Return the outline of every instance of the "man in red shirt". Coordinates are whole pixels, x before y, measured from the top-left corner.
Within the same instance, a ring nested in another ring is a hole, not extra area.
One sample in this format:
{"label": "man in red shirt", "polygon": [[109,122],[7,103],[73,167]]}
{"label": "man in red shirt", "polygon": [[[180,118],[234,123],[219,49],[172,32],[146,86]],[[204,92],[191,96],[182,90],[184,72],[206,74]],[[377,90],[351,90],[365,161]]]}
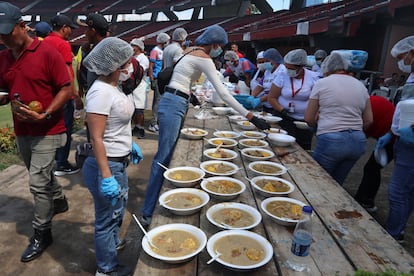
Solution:
{"label": "man in red shirt", "polygon": [[[27,248],[21,258],[21,262],[28,262],[38,257],[53,241],[51,232],[52,220],[53,215],[62,211],[55,208],[62,206],[67,208],[67,203],[61,187],[57,182],[52,172],[56,149],[63,146],[66,141],[66,131],[63,119],[63,107],[72,94],[70,77],[63,59],[57,50],[46,43],[33,39],[29,36],[19,8],[7,2],[0,2],[0,39],[8,49],[0,51],[0,90],[10,91],[7,96],[0,96],[0,104],[6,104],[11,100],[16,141],[19,152],[29,172],[29,186],[34,198],[34,216],[32,222],[34,233]],[[35,100],[41,103],[43,111],[37,112],[27,108],[28,103]]]}
{"label": "man in red shirt", "polygon": [[57,176],[62,176],[79,172],[81,170],[69,163],[68,159],[71,145],[74,119],[73,117],[74,109],[74,100],[75,98],[77,109],[82,109],[83,105],[82,101],[78,94],[78,92],[73,85],[74,75],[72,64],[72,60],[73,56],[70,44],[69,44],[68,40],[72,33],[72,29],[79,27],[73,23],[70,18],[65,15],[57,15],[51,19],[51,23],[53,30],[48,36],[44,38],[44,42],[49,44],[58,50],[62,56],[66,64],[71,77],[73,96],[64,106],[64,121],[66,129],[67,141],[64,147],[58,149],[56,153],[56,167],[53,173]]}

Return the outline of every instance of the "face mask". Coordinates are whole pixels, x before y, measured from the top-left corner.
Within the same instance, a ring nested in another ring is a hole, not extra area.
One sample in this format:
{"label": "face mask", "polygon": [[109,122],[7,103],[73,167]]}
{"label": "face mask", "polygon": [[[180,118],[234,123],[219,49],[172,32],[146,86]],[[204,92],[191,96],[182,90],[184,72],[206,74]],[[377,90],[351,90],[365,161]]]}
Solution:
{"label": "face mask", "polygon": [[289,77],[293,78],[298,76],[298,74],[296,70],[292,69],[287,69],[287,73]]}
{"label": "face mask", "polygon": [[265,71],[264,63],[261,63],[257,64],[258,69],[261,71]]}
{"label": "face mask", "polygon": [[221,47],[219,47],[215,49],[211,49],[210,53],[210,57],[215,58],[219,56],[223,51]]}
{"label": "face mask", "polygon": [[398,61],[398,66],[400,70],[406,73],[411,73],[411,64],[407,65],[404,63],[404,59],[402,59]]}
{"label": "face mask", "polygon": [[124,73],[122,70],[120,73],[119,80],[121,81],[125,81],[129,79],[130,78],[132,74],[134,69],[133,70],[133,66],[134,65],[130,64],[127,69],[128,73]]}
{"label": "face mask", "polygon": [[263,62],[264,69],[267,70],[272,70],[273,66],[271,63],[272,62],[265,62],[264,64]]}

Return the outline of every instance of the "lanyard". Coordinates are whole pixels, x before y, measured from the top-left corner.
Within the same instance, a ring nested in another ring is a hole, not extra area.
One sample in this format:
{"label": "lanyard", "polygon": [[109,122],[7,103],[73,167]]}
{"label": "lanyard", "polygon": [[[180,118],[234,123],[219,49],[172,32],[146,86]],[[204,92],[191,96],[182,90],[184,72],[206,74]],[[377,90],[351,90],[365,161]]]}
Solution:
{"label": "lanyard", "polygon": [[294,88],[293,79],[294,78],[290,77],[291,87],[292,94],[292,98],[294,98],[296,94],[298,94],[302,88],[303,87],[304,79],[305,76],[303,74],[302,78],[301,87],[295,91]]}

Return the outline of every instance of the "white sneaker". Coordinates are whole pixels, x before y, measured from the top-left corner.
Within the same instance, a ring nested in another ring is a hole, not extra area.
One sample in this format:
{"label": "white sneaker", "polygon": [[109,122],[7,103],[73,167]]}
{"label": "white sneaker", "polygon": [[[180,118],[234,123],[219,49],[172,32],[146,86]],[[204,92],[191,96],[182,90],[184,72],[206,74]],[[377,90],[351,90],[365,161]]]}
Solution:
{"label": "white sneaker", "polygon": [[158,135],[159,129],[159,128],[157,124],[156,125],[152,125],[152,123],[148,128],[148,130],[154,133],[157,133]]}

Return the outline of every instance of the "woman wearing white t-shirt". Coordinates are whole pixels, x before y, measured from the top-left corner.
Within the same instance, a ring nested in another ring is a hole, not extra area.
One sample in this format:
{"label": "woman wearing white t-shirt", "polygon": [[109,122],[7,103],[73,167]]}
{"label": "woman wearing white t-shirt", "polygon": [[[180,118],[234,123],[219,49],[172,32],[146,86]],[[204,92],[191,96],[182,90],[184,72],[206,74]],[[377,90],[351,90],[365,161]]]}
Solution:
{"label": "woman wearing white t-shirt", "polygon": [[268,101],[275,111],[274,114],[283,118],[283,120],[279,122],[279,125],[291,135],[295,137],[298,144],[306,150],[310,150],[313,134],[310,130],[297,128],[293,121],[304,121],[304,115],[308,102],[311,91],[315,83],[319,78],[317,74],[305,68],[307,61],[307,54],[305,50],[301,49],[296,49],[287,53],[284,58],[284,62],[287,72],[279,74],[274,80],[269,93]]}
{"label": "woman wearing white t-shirt", "polygon": [[313,158],[341,185],[357,160],[364,154],[366,146],[366,139],[363,129],[368,128],[372,124],[373,120],[372,110],[368,92],[365,86],[355,78],[347,74],[348,64],[338,53],[333,53],[325,59],[321,66],[322,72],[326,77],[318,81],[313,88],[310,97],[309,103],[305,113],[305,120],[311,126],[317,126],[317,142],[313,154]]}

